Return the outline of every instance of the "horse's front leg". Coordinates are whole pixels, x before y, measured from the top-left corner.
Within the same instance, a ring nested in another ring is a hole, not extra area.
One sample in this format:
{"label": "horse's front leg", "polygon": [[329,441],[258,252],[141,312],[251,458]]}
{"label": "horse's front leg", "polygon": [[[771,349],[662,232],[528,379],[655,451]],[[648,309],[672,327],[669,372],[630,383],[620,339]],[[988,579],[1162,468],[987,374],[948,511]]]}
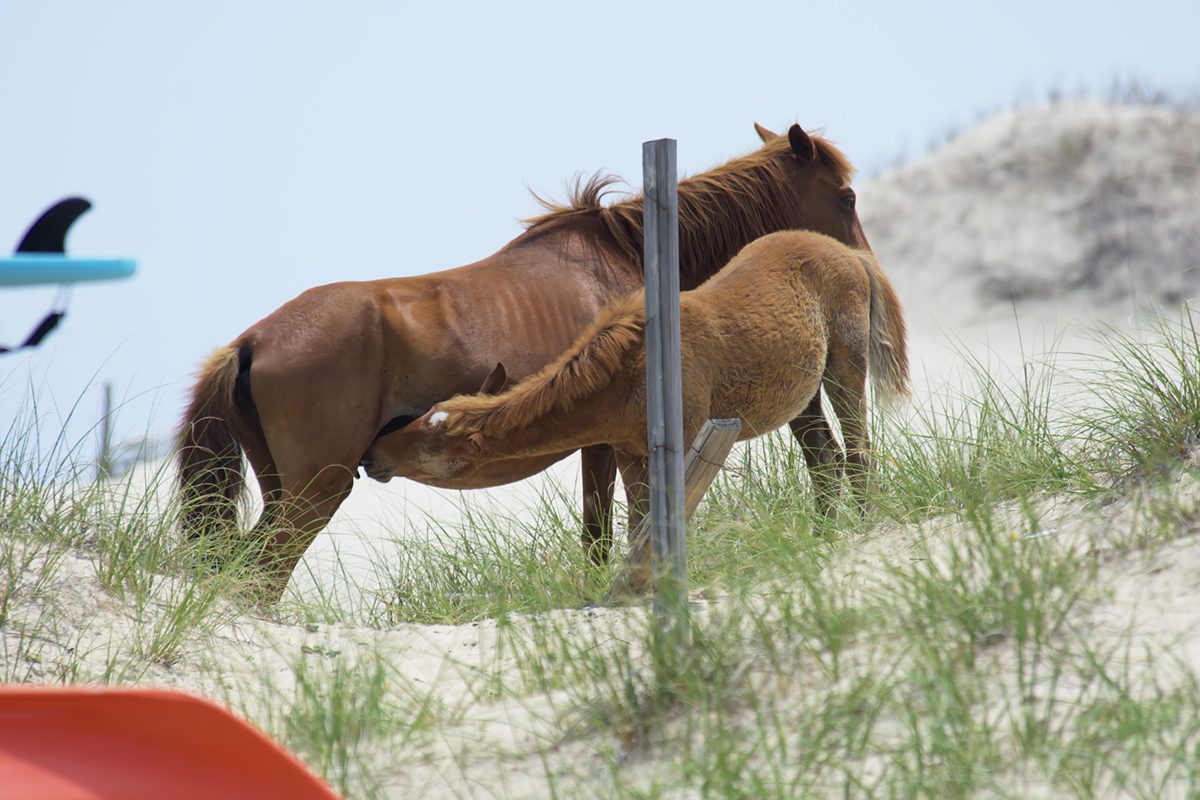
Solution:
{"label": "horse's front leg", "polygon": [[807,465],[817,510],[824,516],[830,516],[837,494],[844,466],[844,456],[822,411],[819,389],[802,413],[789,423],[792,432],[800,445]]}
{"label": "horse's front leg", "polygon": [[601,566],[607,562],[612,544],[612,512],[617,465],[613,448],[607,445],[584,447],[581,451],[581,461],[583,500],[583,520],[582,545],[594,564]]}

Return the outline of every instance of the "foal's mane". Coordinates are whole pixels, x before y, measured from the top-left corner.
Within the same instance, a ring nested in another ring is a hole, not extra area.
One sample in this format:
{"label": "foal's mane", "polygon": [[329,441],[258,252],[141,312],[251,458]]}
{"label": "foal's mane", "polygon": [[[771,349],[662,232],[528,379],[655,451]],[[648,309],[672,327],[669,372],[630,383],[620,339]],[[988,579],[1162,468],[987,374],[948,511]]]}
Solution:
{"label": "foal's mane", "polygon": [[568,410],[578,401],[609,385],[621,367],[624,354],[643,340],[645,324],[643,294],[636,292],[609,305],[564,354],[537,373],[498,395],[459,395],[438,405],[438,409],[447,413],[444,423],[447,434],[462,436],[478,433],[498,437],[530,424],[548,413]]}
{"label": "foal's mane", "polygon": [[[678,183],[680,288],[693,289],[724,266],[741,247],[766,233],[794,226],[787,162],[792,153],[788,135],[774,137],[757,150]],[[641,269],[643,256],[643,197],[639,195],[604,206],[602,200],[621,179],[611,174],[597,173],[587,180],[577,178],[566,203],[554,203],[534,194],[535,199],[547,209],[547,213],[525,220],[529,229],[558,218],[583,213],[597,213],[622,250]],[[842,183],[848,183],[854,170],[846,156],[828,140],[810,134],[819,159]]]}

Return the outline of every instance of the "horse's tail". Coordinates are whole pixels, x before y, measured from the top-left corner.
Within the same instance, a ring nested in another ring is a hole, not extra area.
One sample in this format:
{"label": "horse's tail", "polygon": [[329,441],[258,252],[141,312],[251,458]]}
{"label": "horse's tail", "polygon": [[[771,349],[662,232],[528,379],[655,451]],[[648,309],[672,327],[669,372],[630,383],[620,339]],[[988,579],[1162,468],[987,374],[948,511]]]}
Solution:
{"label": "horse's tail", "polygon": [[875,396],[879,401],[888,402],[909,394],[909,370],[906,337],[906,328],[900,304],[892,285],[882,270],[876,258],[870,252],[860,251],[856,254],[868,275],[870,286],[870,312],[869,369]]}
{"label": "horse's tail", "polygon": [[624,354],[643,341],[645,325],[643,297],[639,292],[615,303],[602,312],[596,321],[563,355],[537,373],[499,395],[462,395],[444,402],[438,407],[448,414],[444,422],[446,431],[453,435],[483,434],[498,437],[525,426],[551,412],[568,410],[578,401],[608,386],[621,368]]}
{"label": "horse's tail", "polygon": [[245,483],[240,434],[253,424],[254,413],[246,382],[251,352],[249,344],[224,346],[214,352],[202,367],[177,436],[178,486],[180,494],[182,527],[190,538],[198,538],[211,531],[226,530],[236,525],[238,505]]}

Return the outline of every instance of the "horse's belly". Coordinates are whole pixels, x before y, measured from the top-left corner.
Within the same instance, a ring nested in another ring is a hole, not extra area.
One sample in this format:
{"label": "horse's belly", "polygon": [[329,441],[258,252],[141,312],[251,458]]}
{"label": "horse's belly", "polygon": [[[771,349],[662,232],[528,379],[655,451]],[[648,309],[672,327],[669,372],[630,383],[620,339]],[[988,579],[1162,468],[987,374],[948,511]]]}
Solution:
{"label": "horse's belly", "polygon": [[791,379],[781,376],[774,380],[763,380],[739,388],[714,404],[710,417],[741,418],[743,425],[741,438],[746,439],[765,434],[791,421],[801,414],[819,389],[821,378],[817,375],[802,375]]}

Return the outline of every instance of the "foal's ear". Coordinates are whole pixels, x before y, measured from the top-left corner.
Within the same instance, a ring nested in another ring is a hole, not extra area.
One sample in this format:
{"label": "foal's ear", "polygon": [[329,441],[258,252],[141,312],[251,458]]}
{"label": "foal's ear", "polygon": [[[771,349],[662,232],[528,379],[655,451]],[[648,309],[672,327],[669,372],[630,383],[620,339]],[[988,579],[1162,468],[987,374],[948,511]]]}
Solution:
{"label": "foal's ear", "polygon": [[495,367],[484,380],[478,393],[492,395],[497,394],[503,390],[507,382],[507,378],[506,371],[502,363],[498,363]]}
{"label": "foal's ear", "polygon": [[816,148],[810,136],[797,124],[793,124],[789,129],[788,136],[791,147],[793,151],[801,160],[810,161],[814,159],[816,155]]}
{"label": "foal's ear", "polygon": [[477,432],[468,436],[469,443],[474,446],[477,451],[482,452],[484,448],[484,437],[482,433]]}
{"label": "foal's ear", "polygon": [[754,126],[755,130],[760,139],[765,143],[777,137],[775,133],[755,121]]}

